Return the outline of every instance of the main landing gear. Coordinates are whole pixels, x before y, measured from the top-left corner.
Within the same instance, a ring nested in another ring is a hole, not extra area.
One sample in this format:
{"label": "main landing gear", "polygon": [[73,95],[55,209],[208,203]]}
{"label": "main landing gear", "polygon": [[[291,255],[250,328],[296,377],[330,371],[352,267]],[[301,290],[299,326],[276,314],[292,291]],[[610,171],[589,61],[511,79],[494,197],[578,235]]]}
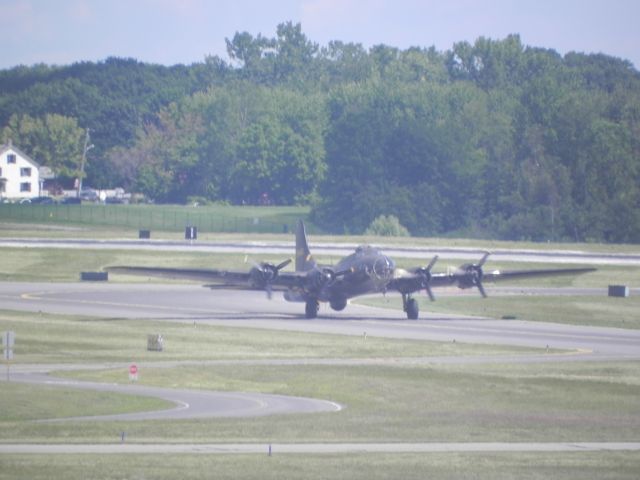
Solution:
{"label": "main landing gear", "polygon": [[406,313],[408,319],[413,320],[417,320],[419,315],[419,306],[417,300],[408,294],[402,294],[403,305],[403,309]]}
{"label": "main landing gear", "polygon": [[306,301],[305,310],[305,315],[307,319],[312,319],[316,318],[318,313],[319,307],[319,303],[316,299],[311,299]]}

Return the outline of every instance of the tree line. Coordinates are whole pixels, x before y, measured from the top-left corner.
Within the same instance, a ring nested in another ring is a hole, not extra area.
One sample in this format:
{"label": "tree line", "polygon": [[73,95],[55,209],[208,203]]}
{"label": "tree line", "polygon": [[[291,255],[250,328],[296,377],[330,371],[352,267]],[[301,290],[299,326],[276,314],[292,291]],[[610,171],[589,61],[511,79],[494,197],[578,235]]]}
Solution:
{"label": "tree line", "polygon": [[121,186],[143,193],[156,202],[224,202],[239,204],[311,205],[314,222],[330,232],[362,233],[379,215],[393,215],[414,235],[456,235],[508,239],[640,242],[640,73],[627,61],[605,55],[565,54],[524,45],[516,34],[501,40],[478,38],[473,44],[461,41],[445,52],[419,47],[403,50],[382,44],[365,50],[362,45],[335,41],[321,47],[307,38],[300,25],[289,22],[279,25],[274,39],[242,32],[227,40],[228,60],[210,56],[200,63],[167,67],[118,58],[59,67],[42,65],[0,71],[0,123],[4,142],[9,138],[40,162],[56,169],[63,183],[74,180],[87,128],[96,147],[90,154],[85,183],[96,187]]}

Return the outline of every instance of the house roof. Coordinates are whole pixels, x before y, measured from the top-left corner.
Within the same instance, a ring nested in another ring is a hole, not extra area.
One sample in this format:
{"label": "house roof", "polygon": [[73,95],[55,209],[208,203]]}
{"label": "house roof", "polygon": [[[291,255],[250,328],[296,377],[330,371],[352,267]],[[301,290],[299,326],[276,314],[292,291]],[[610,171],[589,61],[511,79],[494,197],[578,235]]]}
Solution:
{"label": "house roof", "polygon": [[6,144],[0,145],[0,155],[1,155],[11,150],[20,155],[24,159],[28,162],[32,164],[36,168],[40,168],[40,164],[34,160],[28,155],[10,143]]}

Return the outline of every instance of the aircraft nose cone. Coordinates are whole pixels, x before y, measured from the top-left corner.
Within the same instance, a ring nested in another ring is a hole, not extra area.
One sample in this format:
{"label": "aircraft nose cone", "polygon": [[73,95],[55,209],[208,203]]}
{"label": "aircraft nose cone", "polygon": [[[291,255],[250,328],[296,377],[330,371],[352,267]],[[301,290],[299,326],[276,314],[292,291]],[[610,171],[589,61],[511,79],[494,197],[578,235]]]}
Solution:
{"label": "aircraft nose cone", "polygon": [[383,278],[389,276],[392,269],[388,258],[384,257],[377,260],[374,264],[374,273],[379,277]]}

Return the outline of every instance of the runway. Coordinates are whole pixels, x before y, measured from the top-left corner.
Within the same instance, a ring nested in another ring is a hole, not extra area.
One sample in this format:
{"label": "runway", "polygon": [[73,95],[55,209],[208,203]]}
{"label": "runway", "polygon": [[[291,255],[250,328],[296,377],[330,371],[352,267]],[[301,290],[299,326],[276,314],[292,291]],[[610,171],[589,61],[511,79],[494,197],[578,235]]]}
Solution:
{"label": "runway", "polygon": [[[322,308],[317,320],[304,319],[303,305],[285,302],[277,294],[272,301],[257,292],[211,290],[198,285],[86,283],[0,283],[0,302],[3,308],[13,310],[94,316],[106,318],[131,318],[267,329],[361,336],[366,332],[367,336],[538,347],[541,353],[503,356],[398,358],[388,359],[283,359],[235,361],[239,364],[361,365],[394,364],[398,366],[422,364],[504,362],[517,363],[640,359],[640,331],[629,330],[445,315],[423,314],[420,321],[405,320],[401,311],[375,308],[354,304],[341,313]],[[213,417],[243,417],[297,413],[335,412],[343,408],[329,399],[315,399],[236,392],[216,392],[83,382],[53,378],[46,372],[56,369],[78,369],[78,365],[13,365],[12,380],[17,381],[163,398],[173,403],[175,407],[162,411],[54,420],[59,421],[114,421],[165,420]],[[446,452],[506,452],[640,451],[640,443],[579,443],[545,442],[537,443],[305,444],[281,444],[273,446],[273,453],[342,453],[371,452],[409,453]],[[268,446],[263,444],[99,445],[13,445],[0,445],[0,454],[37,453],[266,453]],[[572,290],[571,294],[604,295],[604,291]],[[562,354],[545,354],[546,346],[569,351]],[[233,360],[194,363],[203,364],[230,364]],[[113,365],[89,365],[84,368],[111,368]],[[153,366],[171,367],[173,362],[163,362]],[[508,288],[496,294],[514,294]],[[532,293],[551,293],[537,290]],[[190,362],[175,362],[184,365]]]}
{"label": "runway", "polygon": [[[323,305],[317,320],[304,319],[303,304],[285,302],[276,292],[272,301],[259,292],[224,290],[211,290],[198,285],[83,283],[0,283],[0,298],[3,308],[26,311],[95,316],[106,318],[136,318],[230,326],[361,336],[366,332],[367,336],[391,338],[520,346],[544,349],[549,348],[575,351],[576,355],[565,358],[572,361],[602,359],[619,360],[640,358],[640,331],[512,320],[502,320],[421,313],[421,320],[415,321],[406,320],[400,310],[383,309],[351,304],[343,312],[335,312]],[[604,294],[604,290],[596,292],[586,289],[585,294]],[[562,294],[562,289],[553,289],[556,294]],[[572,289],[571,294],[579,294],[580,290]]]}

